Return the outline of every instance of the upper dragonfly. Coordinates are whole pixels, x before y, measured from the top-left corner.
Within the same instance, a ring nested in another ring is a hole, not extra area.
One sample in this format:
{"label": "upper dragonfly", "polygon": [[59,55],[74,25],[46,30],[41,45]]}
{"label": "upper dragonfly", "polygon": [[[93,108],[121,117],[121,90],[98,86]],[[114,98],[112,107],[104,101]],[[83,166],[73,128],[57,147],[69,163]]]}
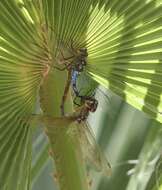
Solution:
{"label": "upper dragonfly", "polygon": [[72,77],[76,71],[77,75],[78,74],[84,70],[84,68],[87,64],[87,59],[88,55],[87,50],[86,48],[81,48],[77,50],[75,50],[72,46],[71,48],[72,51],[71,51],[73,55],[65,58],[62,52],[63,51],[60,51],[63,58],[63,62],[64,66],[63,68],[55,67],[56,68],[60,70],[64,70],[67,69],[68,71],[68,78],[65,86],[64,93],[62,97],[61,105],[60,106],[61,110],[61,114],[64,115],[64,106],[69,89]]}

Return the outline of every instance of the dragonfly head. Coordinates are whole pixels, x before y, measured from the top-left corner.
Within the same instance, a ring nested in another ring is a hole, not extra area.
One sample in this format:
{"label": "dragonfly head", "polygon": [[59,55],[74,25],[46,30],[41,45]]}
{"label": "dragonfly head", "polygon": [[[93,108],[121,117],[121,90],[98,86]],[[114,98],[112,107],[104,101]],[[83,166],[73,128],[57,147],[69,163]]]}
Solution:
{"label": "dragonfly head", "polygon": [[87,50],[86,48],[79,48],[81,49],[77,50],[78,55],[75,60],[75,69],[80,72],[82,72],[84,68],[84,66],[88,65],[87,64],[87,60],[86,59],[88,55]]}
{"label": "dragonfly head", "polygon": [[83,57],[87,57],[88,55],[87,48],[81,48],[78,50],[80,55]]}
{"label": "dragonfly head", "polygon": [[87,107],[90,112],[95,112],[98,106],[98,101],[94,98],[88,97],[87,99],[86,97],[85,103]]}

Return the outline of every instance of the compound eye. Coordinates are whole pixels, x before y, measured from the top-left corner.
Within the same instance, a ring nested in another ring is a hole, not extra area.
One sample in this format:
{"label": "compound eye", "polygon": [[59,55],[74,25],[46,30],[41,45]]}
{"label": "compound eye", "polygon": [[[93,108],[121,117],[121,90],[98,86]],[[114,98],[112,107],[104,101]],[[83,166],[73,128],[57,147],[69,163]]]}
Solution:
{"label": "compound eye", "polygon": [[85,48],[80,48],[79,51],[83,53],[87,52],[87,49]]}
{"label": "compound eye", "polygon": [[95,105],[94,107],[92,107],[90,111],[93,112],[95,112],[97,108]]}
{"label": "compound eye", "polygon": [[98,102],[97,104],[95,104],[93,109],[94,111],[95,112],[98,106]]}
{"label": "compound eye", "polygon": [[79,50],[82,56],[87,57],[88,56],[87,49],[85,48],[80,48]]}
{"label": "compound eye", "polygon": [[98,102],[95,98],[95,105],[98,106]]}
{"label": "compound eye", "polygon": [[89,111],[94,112],[95,112],[98,106],[98,101],[94,99],[95,100],[91,101],[91,110]]}

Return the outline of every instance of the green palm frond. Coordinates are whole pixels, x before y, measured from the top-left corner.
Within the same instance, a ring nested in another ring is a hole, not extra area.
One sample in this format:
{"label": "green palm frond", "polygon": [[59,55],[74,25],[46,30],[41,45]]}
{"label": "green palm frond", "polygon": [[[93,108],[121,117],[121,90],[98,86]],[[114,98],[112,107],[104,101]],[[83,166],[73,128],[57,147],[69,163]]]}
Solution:
{"label": "green palm frond", "polygon": [[[148,114],[157,121],[162,122],[162,29],[161,25],[162,21],[162,0],[139,0],[135,1],[123,0],[52,0],[5,0],[0,3],[0,109],[0,180],[0,189],[5,190],[22,190],[29,189],[31,178],[37,175],[37,170],[41,169],[40,163],[46,161],[47,155],[41,160],[40,156],[31,177],[32,143],[33,125],[26,122],[26,117],[35,112],[36,103],[39,97],[38,92],[43,98],[44,114],[53,115],[59,115],[60,107],[60,99],[62,96],[66,79],[66,72],[54,71],[53,65],[56,63],[58,54],[62,51],[66,54],[69,49],[87,48],[88,52],[88,63],[85,74],[85,78],[91,76],[92,80],[88,83],[83,77],[78,83],[85,88],[85,92],[92,88],[92,90],[97,86],[96,81],[103,86],[110,89],[134,107]],[[59,148],[60,154],[65,155],[66,151],[71,151],[71,155],[68,155],[68,159],[75,152],[73,148],[78,147],[71,142],[62,148],[63,154]],[[72,99],[69,98],[67,102],[67,110],[72,110]],[[74,172],[78,165],[77,158],[75,158],[76,168],[71,166]],[[44,83],[44,79],[48,73],[50,67],[49,77]],[[56,138],[59,137],[63,143],[63,137],[55,135]],[[64,130],[67,142],[70,142]],[[68,149],[70,144],[73,144],[72,148]],[[41,84],[43,86],[41,90],[40,89]]]}
{"label": "green palm frond", "polygon": [[0,167],[0,189],[28,189],[29,187],[31,156],[31,142],[32,128],[21,118],[31,114],[35,108],[35,102],[38,89],[41,78],[41,73],[44,67],[40,64],[40,60],[41,52],[31,43],[37,40],[37,34],[31,23],[23,15],[15,2],[16,1],[4,1],[0,3],[0,41],[0,116],[0,131],[1,129],[0,138],[0,158],[1,162]]}
{"label": "green palm frond", "polygon": [[122,3],[116,4],[116,6],[112,5],[103,5],[102,7],[96,6],[93,10],[95,17],[95,22],[98,24],[94,25],[90,20],[89,32],[87,32],[87,42],[89,49],[89,70],[97,81],[101,84],[110,89],[126,100],[129,103],[135,107],[147,113],[152,117],[161,122],[162,120],[162,113],[161,115],[162,105],[161,96],[162,90],[161,86],[162,80],[161,43],[162,45],[161,27],[160,23],[162,18],[162,7],[160,2],[151,1],[147,2],[143,1],[128,1],[126,7],[123,0]]}

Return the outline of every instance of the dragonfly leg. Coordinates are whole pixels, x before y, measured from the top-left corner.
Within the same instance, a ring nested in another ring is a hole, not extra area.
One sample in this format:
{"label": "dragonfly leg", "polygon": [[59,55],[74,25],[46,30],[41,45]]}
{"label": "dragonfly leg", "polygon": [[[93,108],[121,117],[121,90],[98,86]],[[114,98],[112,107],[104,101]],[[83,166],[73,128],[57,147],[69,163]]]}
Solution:
{"label": "dragonfly leg", "polygon": [[68,74],[68,78],[65,86],[64,93],[62,97],[60,108],[61,110],[61,115],[64,116],[65,112],[64,110],[64,106],[67,96],[70,86],[71,80],[71,72],[73,71],[69,70]]}
{"label": "dragonfly leg", "polygon": [[86,120],[88,118],[89,112],[84,106],[81,110],[79,115],[77,119],[78,123],[79,123]]}
{"label": "dragonfly leg", "polygon": [[78,106],[81,106],[81,104],[78,104],[76,101],[77,96],[76,96],[73,101],[74,104]]}
{"label": "dragonfly leg", "polygon": [[52,67],[55,68],[61,71],[64,71],[66,68],[66,66],[62,68],[55,66]]}
{"label": "dragonfly leg", "polygon": [[65,66],[62,68],[55,66],[52,67],[55,68],[61,71],[63,71],[67,69],[67,70],[71,70],[71,62],[68,62],[68,64],[64,63]]}
{"label": "dragonfly leg", "polygon": [[74,58],[74,54],[73,56],[70,56],[65,58],[63,53],[61,49],[60,51],[61,55],[65,61],[70,59]]}

